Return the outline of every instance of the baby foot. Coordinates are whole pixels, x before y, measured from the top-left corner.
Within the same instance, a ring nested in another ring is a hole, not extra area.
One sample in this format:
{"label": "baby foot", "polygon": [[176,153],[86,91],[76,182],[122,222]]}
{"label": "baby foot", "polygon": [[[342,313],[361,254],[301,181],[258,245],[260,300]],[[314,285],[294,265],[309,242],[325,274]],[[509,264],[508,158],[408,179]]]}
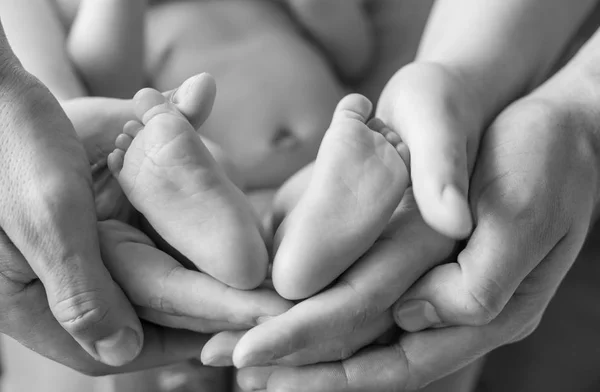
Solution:
{"label": "baby foot", "polygon": [[408,185],[409,177],[406,163],[408,150],[397,135],[385,127],[381,121],[375,120],[367,124],[366,120],[371,113],[372,105],[365,97],[356,94],[347,96],[338,105],[332,123],[323,140],[315,163],[311,181],[298,203],[279,228],[275,237],[276,254],[273,266],[273,283],[279,294],[288,299],[301,299],[312,295],[325,287],[341,274],[365,252],[369,249],[381,233],[399,204]]}
{"label": "baby foot", "polygon": [[[108,164],[133,206],[143,214],[162,238],[189,259],[201,270],[235,288],[250,289],[259,285],[265,279],[267,268],[267,254],[257,219],[242,193],[228,178],[210,154],[191,125],[173,104],[155,90],[143,89],[134,97],[136,114],[139,121],[129,121],[115,141],[116,149],[110,154]],[[187,94],[191,99],[208,93],[201,89]]]}

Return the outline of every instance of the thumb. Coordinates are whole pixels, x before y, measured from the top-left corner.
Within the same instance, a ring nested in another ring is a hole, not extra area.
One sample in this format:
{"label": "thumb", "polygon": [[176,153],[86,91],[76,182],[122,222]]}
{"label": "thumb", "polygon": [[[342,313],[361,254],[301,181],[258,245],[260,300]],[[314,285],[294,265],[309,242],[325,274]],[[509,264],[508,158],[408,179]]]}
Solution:
{"label": "thumb", "polygon": [[84,181],[61,181],[59,186],[52,186],[46,189],[61,189],[60,196],[51,196],[54,192],[42,194],[39,205],[43,206],[44,200],[53,200],[50,208],[39,207],[36,215],[29,220],[32,235],[20,240],[18,244],[26,258],[31,261],[32,267],[44,285],[50,308],[55,318],[70,335],[92,356],[99,361],[112,366],[121,366],[133,360],[140,353],[143,343],[143,334],[140,322],[127,298],[111,277],[101,260],[92,195]]}
{"label": "thumb", "polygon": [[0,190],[0,225],[44,285],[50,309],[58,322],[93,357],[109,365],[118,366],[133,360],[140,351],[143,341],[141,325],[126,297],[113,281],[101,261],[96,224],[96,217],[89,165],[81,144],[77,139],[72,126],[57,102],[39,83],[29,80],[31,86],[13,100],[13,110],[5,114],[4,143],[0,143],[0,161],[4,169],[0,175],[0,181],[3,185]]}
{"label": "thumb", "polygon": [[469,235],[473,224],[467,200],[469,177],[467,146],[468,125],[462,120],[459,105],[449,93],[452,89],[447,77],[433,67],[405,68],[395,75],[382,94],[377,115],[390,127],[399,134],[408,147],[411,158],[411,178],[416,201],[424,220],[438,232],[452,238],[463,238]]}

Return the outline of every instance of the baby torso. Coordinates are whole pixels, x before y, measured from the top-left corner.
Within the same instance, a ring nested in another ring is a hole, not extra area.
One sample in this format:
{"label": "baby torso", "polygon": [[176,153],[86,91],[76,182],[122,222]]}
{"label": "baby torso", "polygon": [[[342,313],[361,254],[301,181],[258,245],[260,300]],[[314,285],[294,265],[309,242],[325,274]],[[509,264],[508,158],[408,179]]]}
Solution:
{"label": "baby torso", "polygon": [[321,54],[305,39],[281,5],[267,0],[239,0],[193,1],[172,1],[152,6],[149,11],[147,20],[146,61],[150,85],[162,91],[173,88],[192,75],[202,72],[210,72],[217,81],[217,99],[211,116],[201,132],[224,148],[241,170],[245,180],[253,188],[276,186],[296,171],[314,159],[321,139],[342,92],[341,87]]}

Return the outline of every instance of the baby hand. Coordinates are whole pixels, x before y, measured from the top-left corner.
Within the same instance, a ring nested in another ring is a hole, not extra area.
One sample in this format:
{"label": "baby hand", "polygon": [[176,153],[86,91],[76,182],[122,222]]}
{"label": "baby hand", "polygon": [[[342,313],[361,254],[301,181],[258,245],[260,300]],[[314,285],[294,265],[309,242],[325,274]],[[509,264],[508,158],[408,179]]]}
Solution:
{"label": "baby hand", "polygon": [[399,70],[388,83],[379,100],[377,115],[393,130],[398,133],[410,151],[411,159],[411,178],[416,200],[424,220],[437,231],[452,238],[466,238],[472,230],[473,222],[467,200],[469,188],[469,177],[473,167],[484,124],[483,112],[480,108],[473,86],[468,85],[460,74],[447,67],[438,64],[414,63]]}

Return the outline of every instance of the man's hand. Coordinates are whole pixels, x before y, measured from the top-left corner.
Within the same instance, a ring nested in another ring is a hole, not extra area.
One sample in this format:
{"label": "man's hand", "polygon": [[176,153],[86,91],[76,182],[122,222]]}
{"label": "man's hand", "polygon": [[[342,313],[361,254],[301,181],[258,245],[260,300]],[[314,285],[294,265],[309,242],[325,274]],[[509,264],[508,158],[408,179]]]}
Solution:
{"label": "man's hand", "polygon": [[1,272],[3,296],[2,332],[21,341],[26,340],[37,329],[50,333],[51,327],[43,328],[41,324],[49,312],[32,317],[34,310],[44,304],[61,326],[94,358],[108,365],[118,366],[131,362],[140,352],[145,338],[140,323],[126,297],[113,281],[101,261],[96,224],[96,219],[89,164],[82,146],[76,137],[72,126],[57,102],[45,87],[20,67],[4,40],[2,47],[2,94],[0,98],[1,122],[0,164],[3,168],[0,174],[0,182]]}

